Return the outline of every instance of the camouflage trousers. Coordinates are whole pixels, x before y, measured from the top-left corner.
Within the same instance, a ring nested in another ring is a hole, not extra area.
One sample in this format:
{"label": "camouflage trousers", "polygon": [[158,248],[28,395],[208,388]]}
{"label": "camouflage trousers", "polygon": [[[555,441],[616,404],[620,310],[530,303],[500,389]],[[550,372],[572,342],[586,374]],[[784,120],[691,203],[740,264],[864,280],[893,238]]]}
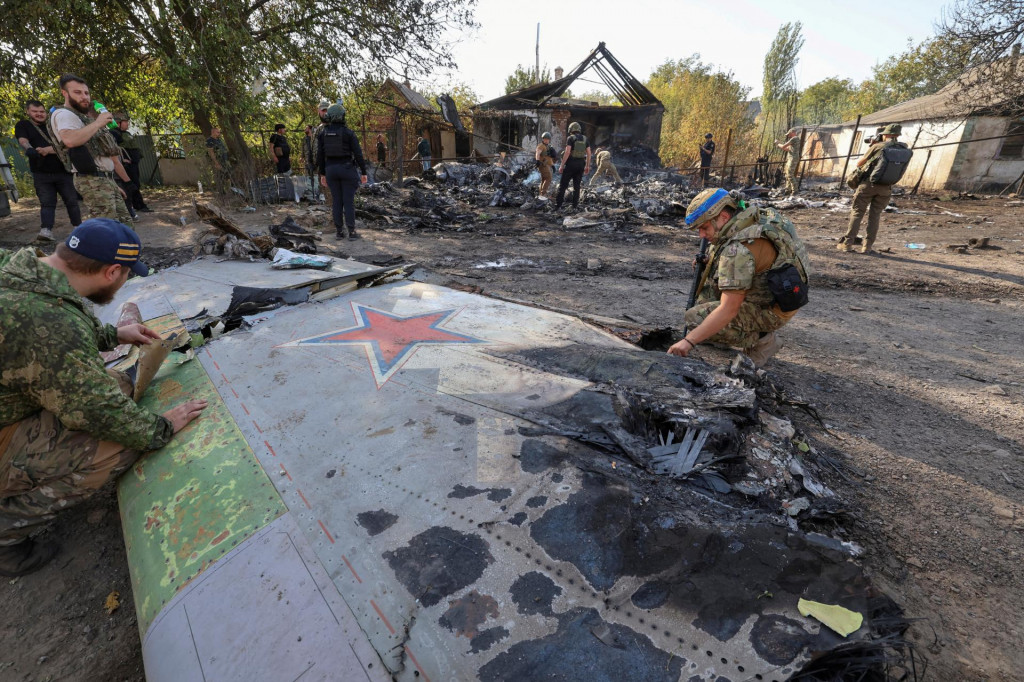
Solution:
{"label": "camouflage trousers", "polygon": [[[756,343],[762,334],[779,329],[787,322],[774,313],[772,309],[761,308],[745,301],[741,305],[737,314],[727,326],[711,337],[707,341],[747,350]],[[697,304],[685,312],[684,317],[689,329],[693,329],[700,324],[720,305],[720,301],[710,301]]]}
{"label": "camouflage trousers", "polygon": [[[100,440],[85,432],[67,430],[53,413],[43,410],[16,423],[0,429],[0,546],[15,544],[38,532],[61,511],[82,502],[133,465],[140,453],[113,442]],[[130,393],[132,383],[122,375],[117,375],[123,390]]]}
{"label": "camouflage trousers", "polygon": [[76,189],[81,196],[89,217],[96,218],[102,217],[114,219],[130,225],[131,218],[123,198],[114,180],[103,176],[75,174],[74,183]]}
{"label": "camouflage trousers", "polygon": [[590,181],[589,185],[592,186],[598,178],[606,175],[611,177],[615,182],[622,183],[622,180],[614,164],[610,161],[603,161],[599,162],[596,170]]}
{"label": "camouflage trousers", "polygon": [[785,168],[786,184],[786,192],[790,194],[796,193],[797,189],[797,164],[793,164]]}
{"label": "camouflage trousers", "polygon": [[892,190],[891,186],[883,185],[877,185],[865,180],[858,186],[853,198],[849,223],[844,242],[850,245],[854,244],[865,212],[869,213],[866,229],[866,237],[863,244],[870,248],[876,239],[879,228],[881,215],[889,202]]}

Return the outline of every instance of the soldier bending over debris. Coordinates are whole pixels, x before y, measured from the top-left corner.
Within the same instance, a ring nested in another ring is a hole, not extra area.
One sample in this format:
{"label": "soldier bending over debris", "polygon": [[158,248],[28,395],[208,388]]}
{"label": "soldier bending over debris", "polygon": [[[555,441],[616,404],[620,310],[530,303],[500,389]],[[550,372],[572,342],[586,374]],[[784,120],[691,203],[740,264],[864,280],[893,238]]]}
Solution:
{"label": "soldier bending over debris", "polygon": [[0,250],[0,575],[11,577],[29,574],[45,565],[57,551],[56,545],[29,539],[60,511],[79,503],[133,465],[141,452],[160,448],[201,413],[208,403],[192,399],[158,416],[140,407],[128,396],[133,389],[127,375],[108,373],[99,354],[123,343],[145,346],[160,336],[140,323],[117,327],[101,324],[86,307],[83,297],[97,304],[108,304],[131,274],[146,275],[149,269],[139,261],[141,246],[137,233],[111,218],[86,219],[51,256],[40,257],[32,247],[13,252]]}
{"label": "soldier bending over debris", "polygon": [[725,190],[708,188],[699,193],[689,205],[685,221],[686,228],[696,229],[711,246],[703,276],[699,284],[696,304],[684,313],[689,333],[668,350],[671,355],[685,356],[704,340],[740,348],[760,367],[782,347],[774,332],[785,325],[807,301],[808,261],[806,250],[790,221],[772,209],[749,207]]}

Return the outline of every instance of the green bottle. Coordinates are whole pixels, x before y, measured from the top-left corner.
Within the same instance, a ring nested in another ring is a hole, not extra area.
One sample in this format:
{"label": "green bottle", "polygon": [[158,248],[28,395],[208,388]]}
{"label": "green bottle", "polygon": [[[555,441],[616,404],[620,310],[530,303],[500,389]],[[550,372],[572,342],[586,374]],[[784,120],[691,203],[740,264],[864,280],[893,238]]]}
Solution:
{"label": "green bottle", "polygon": [[[108,109],[101,103],[97,101],[93,101],[93,105],[95,110],[100,113],[108,113]],[[117,128],[118,124],[114,121],[112,121],[107,124],[107,128],[112,130]]]}

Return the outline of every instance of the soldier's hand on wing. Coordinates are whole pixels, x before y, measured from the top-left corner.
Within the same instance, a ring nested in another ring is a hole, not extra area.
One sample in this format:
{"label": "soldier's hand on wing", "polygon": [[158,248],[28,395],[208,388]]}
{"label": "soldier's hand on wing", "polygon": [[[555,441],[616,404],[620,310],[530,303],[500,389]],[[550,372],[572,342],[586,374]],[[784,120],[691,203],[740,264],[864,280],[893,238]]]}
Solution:
{"label": "soldier's hand on wing", "polygon": [[694,346],[691,342],[684,338],[677,342],[668,349],[667,353],[673,355],[681,357],[686,357],[691,350],[693,350]]}
{"label": "soldier's hand on wing", "polygon": [[161,337],[158,333],[140,323],[133,323],[117,328],[117,338],[120,343],[129,343],[133,345],[147,345],[151,343],[153,339],[160,339]]}
{"label": "soldier's hand on wing", "polygon": [[199,417],[201,413],[208,405],[207,400],[190,400],[165,412],[162,416],[171,422],[174,433],[178,433],[192,421]]}

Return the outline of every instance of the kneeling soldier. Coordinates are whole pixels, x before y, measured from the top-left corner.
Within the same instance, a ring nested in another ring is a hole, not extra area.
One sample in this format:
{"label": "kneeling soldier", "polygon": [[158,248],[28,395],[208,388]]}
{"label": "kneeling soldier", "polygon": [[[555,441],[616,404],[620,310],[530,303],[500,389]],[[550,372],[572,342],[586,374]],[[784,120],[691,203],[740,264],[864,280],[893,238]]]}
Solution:
{"label": "kneeling soldier", "polygon": [[685,226],[696,230],[711,246],[706,267],[699,285],[696,304],[684,313],[689,333],[668,350],[671,355],[685,356],[699,343],[709,341],[742,349],[760,367],[782,347],[774,332],[785,325],[807,301],[808,261],[806,250],[790,221],[774,210],[747,206],[724,189],[706,189],[698,194],[688,207]]}

